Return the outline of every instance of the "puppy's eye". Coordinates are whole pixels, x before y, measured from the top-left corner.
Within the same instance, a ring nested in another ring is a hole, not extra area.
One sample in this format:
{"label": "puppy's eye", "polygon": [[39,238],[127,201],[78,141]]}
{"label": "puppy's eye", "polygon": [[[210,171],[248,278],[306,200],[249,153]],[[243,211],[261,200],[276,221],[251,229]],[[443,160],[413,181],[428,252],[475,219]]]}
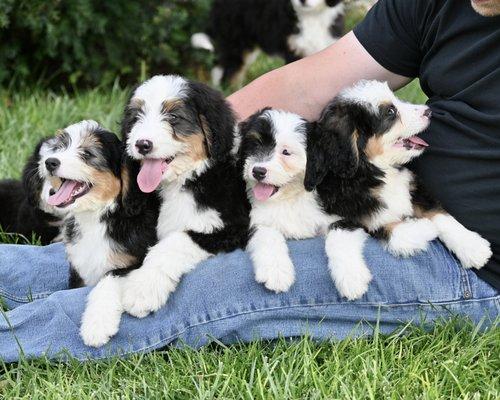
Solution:
{"label": "puppy's eye", "polygon": [[397,110],[395,106],[390,106],[387,110],[387,112],[386,112],[389,117],[391,117],[391,118],[396,116],[397,114]]}
{"label": "puppy's eye", "polygon": [[168,122],[176,122],[178,120],[178,116],[174,114],[167,114],[166,118]]}
{"label": "puppy's eye", "polygon": [[282,152],[282,154],[286,156],[290,156],[292,154],[286,149],[285,148]]}

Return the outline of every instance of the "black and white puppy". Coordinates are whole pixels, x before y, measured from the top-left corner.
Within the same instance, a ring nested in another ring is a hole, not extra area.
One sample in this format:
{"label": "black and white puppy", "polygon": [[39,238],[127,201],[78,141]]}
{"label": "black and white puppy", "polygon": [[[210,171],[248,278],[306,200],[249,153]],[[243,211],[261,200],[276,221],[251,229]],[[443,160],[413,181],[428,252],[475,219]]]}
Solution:
{"label": "black and white puppy", "polygon": [[34,235],[40,239],[41,244],[45,245],[60,240],[60,229],[65,212],[49,205],[46,201],[50,195],[51,185],[38,174],[38,164],[40,157],[40,150],[43,144],[48,139],[44,138],[38,143],[23,169],[22,180],[6,180],[0,181],[0,203],[2,207],[0,211],[0,225],[4,232],[19,234],[29,239]]}
{"label": "black and white puppy", "polygon": [[[159,206],[156,197],[133,192],[135,187],[131,182],[134,172],[128,165],[122,163],[122,144],[115,134],[105,130],[95,121],[87,120],[68,126],[43,144],[40,151],[41,156],[38,168],[42,177],[49,181],[56,191],[47,199],[50,205],[66,212],[63,230],[63,237],[70,266],[69,288],[97,285],[89,295],[86,309],[82,319],[81,335],[86,345],[99,346],[107,342],[117,330],[122,312],[120,283],[121,277],[141,265],[148,248],[156,243],[155,229]],[[138,196],[145,197],[141,202],[137,201]]]}
{"label": "black and white puppy", "polygon": [[126,311],[137,317],[143,317],[163,306],[183,275],[191,270],[201,261],[219,252],[228,252],[246,245],[249,225],[248,206],[243,182],[232,153],[235,140],[235,120],[231,109],[220,93],[204,85],[173,75],[164,76],[160,75],[150,79],[136,89],[131,96],[123,123],[123,130],[128,156],[142,163],[137,179],[138,185],[143,192],[152,192],[157,190],[161,198],[161,207],[157,228],[159,243],[150,249],[141,268],[131,272],[125,279],[123,302]]}
{"label": "black and white puppy", "polygon": [[314,193],[305,190],[304,184],[307,156],[306,145],[308,133],[313,126],[296,114],[274,109],[265,109],[256,113],[240,124],[241,142],[239,156],[251,206],[250,218],[251,224],[251,235],[247,248],[254,265],[256,280],[275,292],[283,292],[288,290],[295,280],[295,270],[289,255],[286,239],[304,239],[326,234],[330,225],[340,218],[327,214],[322,210]]}
{"label": "black and white puppy", "polygon": [[375,81],[363,81],[341,92],[324,110],[316,127],[308,137],[305,184],[306,190],[313,190],[325,212],[339,215],[343,219],[334,224],[327,237],[326,246],[332,277],[345,296],[351,299],[360,297],[367,289],[371,276],[363,258],[363,245],[368,233],[386,240],[388,250],[397,255],[407,256],[426,248],[428,242],[437,236],[457,257],[465,268],[481,268],[491,256],[490,244],[478,234],[467,229],[441,208],[439,204],[427,195],[410,170],[403,166],[422,153],[428,144],[416,135],[428,127],[432,111],[426,106],[406,103],[396,97],[386,83]]}
{"label": "black and white puppy", "polygon": [[207,33],[198,33],[192,36],[192,43],[194,47],[215,51],[219,65],[212,72],[213,84],[218,85],[222,82],[241,81],[247,67],[256,60],[257,47],[267,54],[281,56],[288,63],[315,53],[325,48],[340,38],[344,30],[344,4],[339,0],[215,0],[211,9]]}

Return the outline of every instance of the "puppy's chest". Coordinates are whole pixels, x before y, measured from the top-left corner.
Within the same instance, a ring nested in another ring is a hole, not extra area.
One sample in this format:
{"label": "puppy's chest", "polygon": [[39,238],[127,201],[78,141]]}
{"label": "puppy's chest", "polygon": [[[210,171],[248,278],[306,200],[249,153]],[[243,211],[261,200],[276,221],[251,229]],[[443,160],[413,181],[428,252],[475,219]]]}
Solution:
{"label": "puppy's chest", "polygon": [[411,185],[413,181],[413,175],[409,170],[405,169],[400,170],[394,169],[385,172],[384,183],[381,187],[375,189],[374,194],[383,205],[381,209],[367,219],[366,223],[368,230],[375,230],[384,225],[402,220],[404,217],[413,216],[413,208],[411,198]]}
{"label": "puppy's chest", "polygon": [[86,285],[94,285],[108,272],[120,266],[114,263],[118,253],[116,244],[109,237],[107,233],[107,225],[97,217],[89,217],[73,218],[67,221],[64,228],[64,239],[66,248],[66,252],[71,265],[78,273]]}
{"label": "puppy's chest", "polygon": [[157,228],[158,238],[162,239],[172,232],[179,231],[186,231],[190,230],[201,233],[212,233],[214,230],[223,228],[224,224],[218,211],[198,203],[191,191],[175,183],[171,183],[162,189],[161,195],[162,201]]}
{"label": "puppy's chest", "polygon": [[302,239],[314,237],[326,233],[329,225],[339,219],[337,216],[330,216],[323,212],[315,198],[313,193],[306,192],[295,198],[281,200],[261,202],[255,202],[252,206],[250,217],[252,226],[267,226],[272,227],[280,231],[286,238],[293,239]]}
{"label": "puppy's chest", "polygon": [[297,25],[299,32],[288,37],[288,47],[297,55],[303,57],[308,56],[324,49],[336,41],[338,39],[333,37],[330,31],[330,27],[334,22],[337,16],[341,14],[337,8],[332,8],[318,16],[317,14],[301,16]]}

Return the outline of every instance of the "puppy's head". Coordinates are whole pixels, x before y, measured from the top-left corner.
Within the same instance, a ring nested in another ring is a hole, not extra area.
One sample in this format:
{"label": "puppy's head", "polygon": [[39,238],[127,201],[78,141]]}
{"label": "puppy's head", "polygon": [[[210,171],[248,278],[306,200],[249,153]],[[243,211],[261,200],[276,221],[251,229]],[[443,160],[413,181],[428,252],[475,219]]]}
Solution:
{"label": "puppy's head", "polygon": [[96,211],[112,205],[119,194],[121,189],[120,173],[121,169],[121,145],[119,139],[112,133],[99,126],[97,122],[88,120],[74,124],[58,132],[56,136],[44,142],[40,148],[39,175],[51,183],[52,189],[51,194],[48,199],[48,204],[59,209],[63,209],[68,212]]}
{"label": "puppy's head", "polygon": [[341,0],[291,0],[294,10],[299,13],[316,12],[325,10],[328,7],[333,7],[337,5],[343,1]]}
{"label": "puppy's head", "polygon": [[243,166],[243,175],[252,198],[258,201],[275,200],[304,191],[303,183],[306,165],[306,134],[308,127],[308,123],[298,115],[278,110],[264,109],[240,124],[241,141],[239,158]]}
{"label": "puppy's head", "polygon": [[141,166],[137,178],[137,182],[141,190],[148,193],[154,191],[162,181],[171,181],[188,172],[200,170],[210,163],[224,160],[229,155],[233,145],[235,120],[232,111],[220,93],[203,84],[189,81],[179,76],[172,75],[166,76],[160,75],[152,78],[141,85],[134,91],[126,108],[122,126],[123,136],[126,141],[126,149],[128,156],[140,162]]}
{"label": "puppy's head", "polygon": [[416,135],[426,129],[430,122],[431,112],[428,106],[410,104],[400,100],[395,96],[386,83],[375,81],[360,81],[359,83],[341,92],[323,111],[313,133],[309,136],[307,145],[308,161],[305,184],[307,190],[311,190],[322,181],[327,172],[331,171],[341,177],[353,177],[361,164],[371,163],[382,169],[404,165],[421,154],[428,144]]}
{"label": "puppy's head", "polygon": [[41,157],[41,150],[45,143],[51,139],[45,138],[40,140],[24,167],[22,175],[22,181],[25,194],[30,205],[56,217],[61,218],[66,214],[65,210],[52,206],[48,202],[51,193],[52,187],[49,181],[39,173],[39,165]]}

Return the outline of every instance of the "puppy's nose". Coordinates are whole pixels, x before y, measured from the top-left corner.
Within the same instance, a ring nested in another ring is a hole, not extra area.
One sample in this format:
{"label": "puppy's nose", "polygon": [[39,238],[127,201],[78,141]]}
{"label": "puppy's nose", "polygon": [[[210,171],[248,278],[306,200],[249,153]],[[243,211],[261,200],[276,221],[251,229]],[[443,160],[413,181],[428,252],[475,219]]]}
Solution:
{"label": "puppy's nose", "polygon": [[152,151],[153,147],[153,143],[149,140],[138,140],[137,142],[136,140],[135,146],[140,154],[145,155],[146,155]]}
{"label": "puppy's nose", "polygon": [[45,160],[45,165],[47,170],[52,173],[53,172],[60,166],[60,160],[52,157]]}
{"label": "puppy's nose", "polygon": [[425,116],[423,117],[431,118],[432,114],[432,112],[430,108],[429,108],[425,110],[423,114]]}
{"label": "puppy's nose", "polygon": [[257,181],[261,181],[265,178],[267,171],[267,169],[263,167],[259,167],[257,166],[253,168],[252,173],[252,174]]}

